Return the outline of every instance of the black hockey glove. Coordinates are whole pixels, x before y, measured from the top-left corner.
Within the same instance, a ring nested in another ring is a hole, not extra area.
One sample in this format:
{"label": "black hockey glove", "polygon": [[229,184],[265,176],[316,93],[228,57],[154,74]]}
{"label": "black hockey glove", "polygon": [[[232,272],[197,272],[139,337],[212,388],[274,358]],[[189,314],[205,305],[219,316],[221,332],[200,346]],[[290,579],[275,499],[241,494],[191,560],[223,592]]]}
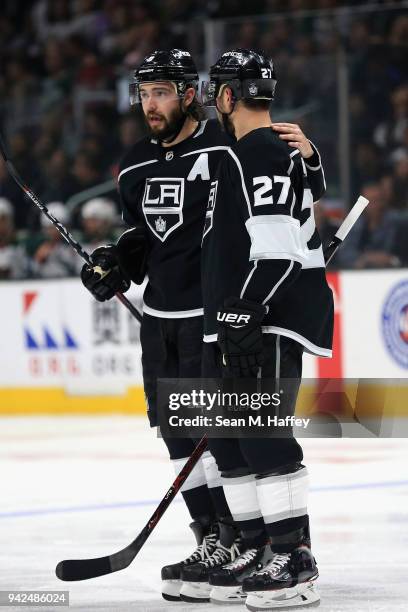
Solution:
{"label": "black hockey glove", "polygon": [[119,263],[122,270],[132,281],[138,284],[142,283],[145,277],[147,270],[147,260],[149,252],[149,245],[147,232],[144,226],[140,225],[132,228],[124,232],[119,238],[116,246]]}
{"label": "black hockey glove", "polygon": [[125,293],[130,287],[130,281],[120,268],[116,251],[115,245],[106,245],[108,246],[99,247],[92,252],[91,257],[93,263],[92,267],[85,263],[81,271],[81,279],[83,284],[92,294],[97,300],[102,302],[110,299],[118,292]]}
{"label": "black hockey glove", "polygon": [[218,329],[218,343],[221,350],[225,375],[233,377],[256,377],[263,362],[263,347],[261,323],[267,311],[266,306],[242,299],[232,297],[225,300],[223,309],[217,313]]}

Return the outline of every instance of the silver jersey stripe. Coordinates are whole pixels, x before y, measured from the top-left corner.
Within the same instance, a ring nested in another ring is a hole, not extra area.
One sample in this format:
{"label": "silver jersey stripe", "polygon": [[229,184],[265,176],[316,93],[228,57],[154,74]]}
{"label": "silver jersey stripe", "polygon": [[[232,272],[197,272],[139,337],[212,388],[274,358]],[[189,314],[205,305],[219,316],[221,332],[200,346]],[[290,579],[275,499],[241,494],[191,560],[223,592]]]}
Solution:
{"label": "silver jersey stripe", "polygon": [[289,167],[287,171],[287,174],[290,175],[293,169],[294,165],[294,163],[292,159],[291,160]]}
{"label": "silver jersey stripe", "polygon": [[319,165],[314,167],[310,166],[306,163],[305,164],[308,169],[312,171],[313,171],[321,170],[323,181],[325,191],[326,189],[326,183],[324,169],[321,163],[321,157],[319,152],[317,148],[312,141],[309,140],[310,143],[315,153],[316,152],[317,153],[319,161]]}
{"label": "silver jersey stripe", "polygon": [[200,122],[200,127],[196,134],[192,137],[195,138],[196,138],[203,134],[204,131],[208,121],[208,119],[205,120]]}
{"label": "silver jersey stripe", "polygon": [[276,353],[275,374],[275,378],[278,384],[280,380],[281,360],[280,338],[280,335],[277,335],[276,338],[276,347],[275,345]]}
{"label": "silver jersey stripe", "polygon": [[149,315],[154,316],[161,318],[176,318],[174,319],[183,318],[187,318],[199,316],[203,316],[204,312],[203,308],[195,309],[191,310],[177,311],[163,311],[154,309],[150,307],[143,303],[143,312]]}
{"label": "silver jersey stripe", "polygon": [[184,157],[196,154],[218,150],[223,150],[227,151],[231,147],[225,146],[215,146],[213,147],[209,147],[192,151],[191,151],[180,156],[180,157]]}
{"label": "silver jersey stripe", "polygon": [[128,167],[124,169],[119,173],[118,178],[118,182],[122,176],[126,173],[134,169],[147,165],[158,162],[158,161],[159,160],[155,159],[154,160],[150,160],[137,164]]}
{"label": "silver jersey stripe", "polygon": [[229,155],[233,158],[238,168],[239,173],[241,178],[242,189],[247,205],[248,209],[249,217],[252,217],[252,213],[251,206],[244,178],[242,167],[240,162],[238,158],[234,152],[230,149],[228,151]]}
{"label": "silver jersey stripe", "polygon": [[243,286],[242,290],[240,294],[240,298],[242,299],[245,293],[245,291],[254,272],[257,267],[258,261],[259,260],[255,260],[254,262],[254,266],[251,271],[250,271],[246,280]]}
{"label": "silver jersey stripe", "polygon": [[[278,334],[292,339],[303,345],[305,348],[305,352],[309,353],[316,356],[328,358],[332,358],[332,350],[317,346],[313,343],[303,336],[291,330],[275,326],[262,326],[262,333],[269,333]],[[217,342],[218,333],[213,334],[208,334],[204,335],[203,340],[206,343]]]}
{"label": "silver jersey stripe", "polygon": [[332,357],[332,350],[320,347],[309,341],[308,339],[294,331],[283,328],[276,326],[262,326],[262,333],[268,333],[279,334],[292,339],[303,345],[305,348],[306,352],[319,356],[328,358]]}
{"label": "silver jersey stripe", "polygon": [[270,292],[267,296],[263,301],[262,304],[265,305],[273,296],[279,287],[283,282],[289,275],[294,265],[293,260],[291,260],[286,271],[273,287]]}

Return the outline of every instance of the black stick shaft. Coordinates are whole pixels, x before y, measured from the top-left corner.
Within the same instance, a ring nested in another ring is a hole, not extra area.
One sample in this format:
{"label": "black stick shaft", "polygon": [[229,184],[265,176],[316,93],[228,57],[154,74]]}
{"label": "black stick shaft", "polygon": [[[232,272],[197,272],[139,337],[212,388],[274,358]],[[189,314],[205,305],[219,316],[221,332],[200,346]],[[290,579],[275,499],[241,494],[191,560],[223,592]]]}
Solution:
{"label": "black stick shaft", "polygon": [[[93,264],[89,255],[60,222],[56,218],[39,199],[36,195],[24,182],[16,170],[12,162],[8,159],[2,137],[0,135],[0,148],[3,159],[10,174],[14,180],[23,191],[31,200],[51,222],[56,228],[60,234],[66,241],[88,265],[92,266]],[[130,301],[121,293],[117,292],[115,295],[140,323],[143,317]]]}
{"label": "black stick shaft", "polygon": [[56,570],[56,574],[58,578],[64,581],[76,581],[89,579],[119,571],[129,566],[143,546],[146,541],[180,489],[207,447],[207,439],[205,435],[199,442],[191,455],[171,486],[142,530],[138,535],[130,544],[120,551],[111,555],[99,558],[76,560],[65,560],[58,563]]}
{"label": "black stick shaft", "polygon": [[323,253],[326,266],[328,265],[342,243],[342,240],[341,240],[335,236],[331,242],[324,248],[324,252]]}

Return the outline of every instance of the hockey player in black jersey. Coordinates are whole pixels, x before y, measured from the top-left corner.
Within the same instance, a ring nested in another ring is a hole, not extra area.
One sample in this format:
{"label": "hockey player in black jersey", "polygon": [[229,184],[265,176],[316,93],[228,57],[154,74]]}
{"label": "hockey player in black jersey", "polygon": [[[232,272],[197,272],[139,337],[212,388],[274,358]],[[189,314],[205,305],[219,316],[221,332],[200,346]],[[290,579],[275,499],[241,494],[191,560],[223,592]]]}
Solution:
{"label": "hockey player in black jersey", "polygon": [[[274,96],[276,78],[273,63],[258,52],[238,49],[224,53],[210,71],[210,79],[203,88],[205,101],[216,106],[218,115],[226,130],[237,138],[237,142],[223,158],[212,186],[207,212],[202,251],[205,342],[203,361],[203,377],[291,379],[298,382],[286,409],[293,414],[301,376],[303,351],[326,357],[331,357],[333,318],[333,297],[326,281],[323,253],[313,217],[313,204],[325,189],[313,189],[314,173],[323,176],[316,150],[304,161],[295,146],[296,134],[285,143],[271,124],[269,105]],[[310,605],[320,601],[313,584],[318,575],[317,567],[310,549],[309,520],[307,509],[308,478],[301,447],[293,436],[250,439],[209,439],[209,445],[221,472],[224,491],[232,514],[242,533],[241,553],[233,562],[209,568],[210,598],[217,602],[245,601],[248,609],[259,610]],[[196,570],[198,564],[182,571],[184,579],[200,580],[204,572]]]}
{"label": "hockey player in black jersey", "polygon": [[[123,218],[130,228],[120,238],[117,244],[95,250],[91,255],[95,267],[83,266],[82,281],[98,300],[110,299],[116,291],[126,291],[132,281],[142,283],[147,273],[148,281],[145,289],[141,333],[143,377],[151,427],[158,426],[157,378],[198,378],[201,374],[203,323],[200,264],[202,230],[211,182],[219,162],[233,140],[223,133],[216,120],[205,121],[203,108],[197,101],[198,73],[189,52],[174,48],[170,51],[156,51],[145,58],[135,73],[130,92],[132,104],[141,104],[150,135],[137,143],[121,161],[118,179]],[[181,490],[193,521],[191,525],[197,540],[197,549],[182,562],[162,568],[163,596],[170,600],[180,599],[180,568],[211,556],[220,546],[220,529],[223,543],[231,530],[235,533],[214,458],[207,450]],[[180,471],[196,444],[193,439],[164,438],[176,472]]]}

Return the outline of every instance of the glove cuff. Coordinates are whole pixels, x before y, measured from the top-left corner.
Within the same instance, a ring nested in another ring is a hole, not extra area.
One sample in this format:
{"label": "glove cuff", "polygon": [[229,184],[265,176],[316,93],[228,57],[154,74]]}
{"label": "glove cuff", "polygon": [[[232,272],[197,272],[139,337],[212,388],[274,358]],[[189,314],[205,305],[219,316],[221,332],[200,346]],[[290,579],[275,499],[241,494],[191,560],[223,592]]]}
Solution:
{"label": "glove cuff", "polygon": [[254,302],[244,299],[234,297],[230,297],[225,299],[224,304],[224,308],[236,308],[245,310],[253,312],[261,316],[265,316],[269,310],[268,306]]}

